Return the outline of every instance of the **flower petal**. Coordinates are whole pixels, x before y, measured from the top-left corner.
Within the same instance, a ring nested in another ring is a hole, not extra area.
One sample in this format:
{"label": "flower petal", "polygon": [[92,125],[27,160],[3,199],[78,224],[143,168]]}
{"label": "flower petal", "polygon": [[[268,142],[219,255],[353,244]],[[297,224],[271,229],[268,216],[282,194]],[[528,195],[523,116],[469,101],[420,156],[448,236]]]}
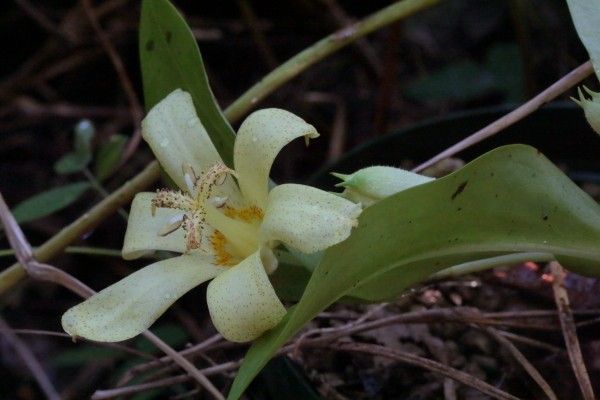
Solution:
{"label": "flower petal", "polygon": [[148,143],[161,165],[167,173],[182,190],[188,190],[182,171],[182,165],[190,164],[198,175],[216,163],[222,162],[218,153],[196,113],[192,98],[189,93],[176,89],[152,108],[142,122],[142,135]]}
{"label": "flower petal", "polygon": [[251,204],[264,209],[267,200],[268,190],[268,179],[270,170],[275,158],[282,148],[294,139],[303,136],[308,139],[320,136],[314,127],[292,113],[279,109],[263,109],[253,113],[244,121],[239,129],[234,148],[234,163],[239,185],[243,195]]}
{"label": "flower petal", "polygon": [[226,271],[217,277],[208,285],[207,294],[207,301],[210,314],[215,327],[226,339],[236,342],[245,342],[253,340],[267,330],[272,328],[282,319],[286,312],[285,308],[278,298],[264,269],[262,258],[266,258],[269,263],[272,259],[269,249],[265,248],[261,251],[257,251],[237,265]]}
{"label": "flower petal", "polygon": [[284,184],[274,188],[269,194],[269,201],[261,228],[264,241],[280,241],[296,249],[306,253],[311,253],[322,250],[343,241],[350,235],[351,229],[357,225],[357,219],[361,211],[360,205],[330,193],[309,186],[293,184]]}
{"label": "flower petal", "polygon": [[151,200],[156,194],[145,192],[136,195],[132,203],[125,235],[122,252],[123,258],[127,260],[138,258],[144,255],[151,253],[156,250],[164,250],[182,253],[186,251],[186,241],[183,229],[178,229],[165,236],[160,236],[159,234],[171,219],[182,213],[180,210],[164,208],[156,208],[154,217],[151,211]]}
{"label": "flower petal", "polygon": [[157,262],[141,269],[99,292],[82,303],[68,310],[62,317],[62,328],[70,335],[103,342],[115,342],[132,338],[150,327],[165,311],[172,304],[189,290],[221,273],[225,269],[214,266],[208,258],[200,255],[183,255],[173,258]]}

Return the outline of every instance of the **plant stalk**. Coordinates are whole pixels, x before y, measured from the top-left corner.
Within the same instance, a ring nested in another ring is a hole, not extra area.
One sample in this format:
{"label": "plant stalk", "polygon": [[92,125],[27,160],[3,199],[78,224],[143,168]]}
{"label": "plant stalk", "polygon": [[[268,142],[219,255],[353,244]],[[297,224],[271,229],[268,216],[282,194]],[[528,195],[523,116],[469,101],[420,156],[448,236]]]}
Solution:
{"label": "plant stalk", "polygon": [[382,27],[390,24],[424,9],[437,4],[441,0],[406,0],[400,1],[380,10],[358,22],[334,33],[317,42],[313,45],[299,53],[275,69],[244,93],[224,111],[225,116],[232,122],[236,122],[259,102],[275,90],[298,75],[309,67],[333,53],[360,38]]}
{"label": "plant stalk", "polygon": [[[160,177],[159,162],[153,161],[140,173],[93,207],[87,212],[59,232],[34,251],[34,258],[40,262],[46,262],[61,253],[67,246],[76,241],[89,231],[93,229],[108,217],[131,201],[135,194],[149,186]],[[20,263],[16,263],[0,273],[0,296],[28,275]]]}

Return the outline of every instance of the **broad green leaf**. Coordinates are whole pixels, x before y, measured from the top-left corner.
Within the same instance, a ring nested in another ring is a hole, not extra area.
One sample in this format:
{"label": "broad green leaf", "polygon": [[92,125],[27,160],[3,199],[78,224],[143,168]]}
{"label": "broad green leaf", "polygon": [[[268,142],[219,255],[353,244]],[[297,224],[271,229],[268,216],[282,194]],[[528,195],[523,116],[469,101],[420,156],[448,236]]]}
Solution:
{"label": "broad green leaf", "polygon": [[120,358],[128,353],[118,349],[102,347],[90,345],[84,345],[82,346],[78,346],[72,349],[65,350],[54,356],[51,360],[52,365],[57,368],[61,368],[76,367],[90,364],[91,363],[111,359]]}
{"label": "broad green leaf", "polygon": [[494,77],[491,73],[481,66],[469,60],[464,60],[449,65],[431,74],[416,81],[408,86],[406,91],[407,95],[417,100],[426,102],[445,101],[468,101],[477,98],[490,92],[496,88]]}
{"label": "broad green leaf", "polygon": [[180,88],[192,95],[198,115],[225,163],[232,166],[232,156],[235,133],[223,115],[211,91],[201,55],[193,35],[183,18],[168,0],[144,0],[142,4],[140,27],[139,47],[146,109],[148,110],[175,89]]}
{"label": "broad green leaf", "polygon": [[54,169],[59,174],[69,174],[81,171],[89,164],[92,159],[92,140],[95,133],[95,129],[90,120],[82,120],[74,127],[74,142],[73,151],[66,154],[54,164]]}
{"label": "broad green leaf", "polygon": [[109,177],[116,169],[121,159],[124,147],[127,142],[127,138],[125,136],[118,134],[113,134],[107,142],[101,145],[95,158],[94,169],[95,176],[101,181]]}
{"label": "broad green leaf", "polygon": [[345,295],[378,298],[390,298],[438,271],[463,262],[516,252],[531,251],[551,253],[565,266],[579,273],[600,275],[600,206],[534,148],[522,145],[512,145],[499,148],[482,156],[451,175],[404,191],[385,199],[366,209],[359,219],[359,225],[347,240],[327,250],[320,264],[315,270],[299,303],[290,309],[281,323],[254,343],[247,354],[229,395],[229,399],[237,399],[273,354],[307,322],[321,311]]}
{"label": "broad green leaf", "polygon": [[54,188],[36,195],[16,205],[12,211],[17,222],[22,223],[38,219],[47,216],[68,206],[79,198],[85,191],[89,189],[91,185],[87,182],[78,182]]}
{"label": "broad green leaf", "polygon": [[504,93],[506,101],[511,102],[518,102],[524,99],[523,71],[520,51],[518,46],[513,43],[498,43],[491,47],[486,56],[486,68],[493,74],[496,88]]}
{"label": "broad green leaf", "polygon": [[[153,333],[170,346],[174,347],[178,347],[184,344],[189,338],[188,333],[178,325],[170,324],[166,324],[151,328]],[[151,343],[145,337],[141,336],[136,340],[136,346],[138,350],[149,353],[157,351],[156,346]]]}
{"label": "broad green leaf", "polygon": [[282,393],[285,393],[284,399],[289,400],[324,400],[315,390],[303,372],[295,363],[285,356],[281,356],[270,361],[257,378],[255,385],[252,386],[248,394],[250,398],[257,399],[278,399],[282,398]]}
{"label": "broad green leaf", "polygon": [[296,302],[300,299],[308,281],[309,281],[311,273],[306,267],[295,264],[286,263],[279,259],[280,264],[276,271],[269,277],[278,297],[283,301],[292,301]]}
{"label": "broad green leaf", "polygon": [[580,39],[588,52],[592,61],[596,75],[600,80],[600,5],[597,0],[567,0],[572,19]]}

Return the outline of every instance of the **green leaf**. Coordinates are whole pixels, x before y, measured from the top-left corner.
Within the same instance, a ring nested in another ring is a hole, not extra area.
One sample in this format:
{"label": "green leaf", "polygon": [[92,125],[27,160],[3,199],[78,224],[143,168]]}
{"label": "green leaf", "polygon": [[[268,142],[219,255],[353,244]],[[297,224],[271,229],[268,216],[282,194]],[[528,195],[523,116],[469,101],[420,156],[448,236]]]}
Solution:
{"label": "green leaf", "polygon": [[81,171],[89,164],[92,159],[92,140],[95,134],[95,129],[90,120],[82,120],[74,127],[74,147],[72,152],[66,154],[54,164],[54,169],[59,174],[70,174]]}
{"label": "green leaf", "polygon": [[464,60],[449,65],[409,85],[406,90],[407,95],[417,100],[425,102],[438,101],[467,101],[475,99],[490,92],[496,88],[496,84],[493,75],[484,68],[473,62],[468,60]]}
{"label": "green leaf", "polygon": [[486,68],[493,74],[496,88],[501,91],[506,95],[506,100],[510,102],[518,102],[524,100],[523,86],[523,71],[521,57],[519,49],[517,45],[513,43],[498,43],[491,47],[486,56]]}
{"label": "green leaf", "polygon": [[175,89],[180,88],[191,94],[199,117],[225,163],[231,166],[235,133],[222,113],[211,91],[201,55],[193,34],[173,5],[168,0],[144,0],[142,4],[139,46],[146,108],[148,110]]}
{"label": "green leaf", "polygon": [[52,365],[57,368],[75,367],[89,364],[90,363],[110,359],[119,358],[128,354],[120,349],[102,347],[87,345],[79,346],[73,349],[65,350],[55,356],[51,360]]}
{"label": "green leaf", "polygon": [[127,142],[127,138],[125,136],[118,134],[113,134],[106,143],[102,144],[99,149],[95,159],[94,169],[94,173],[98,180],[102,181],[110,176],[116,169],[121,159],[124,147]]}
{"label": "green leaf", "polygon": [[596,75],[600,80],[600,7],[597,0],[566,0],[576,29],[580,39],[584,45],[592,61]]}
{"label": "green leaf", "polygon": [[87,182],[78,182],[54,188],[36,195],[16,205],[12,211],[17,222],[22,223],[34,220],[47,216],[68,206],[77,200],[85,191],[89,189],[91,185]]}
{"label": "green leaf", "polygon": [[510,145],[487,153],[451,175],[401,192],[383,200],[365,210],[359,220],[359,224],[349,239],[327,250],[320,264],[315,270],[299,303],[290,309],[281,323],[254,343],[246,355],[229,395],[229,399],[237,399],[272,355],[306,323],[324,309],[345,295],[379,298],[390,298],[438,271],[463,262],[516,252],[531,251],[551,253],[568,268],[579,273],[600,275],[600,206],[535,149],[524,145]]}
{"label": "green leaf", "polygon": [[324,400],[315,390],[300,368],[288,358],[282,356],[271,360],[263,370],[257,379],[256,384],[252,386],[249,394],[249,398],[265,400],[280,399],[283,392],[286,400]]}
{"label": "green leaf", "polygon": [[[165,324],[152,328],[153,333],[170,346],[173,347],[178,347],[186,343],[189,338],[189,336],[186,331],[177,325],[169,324]],[[135,343],[138,350],[149,353],[157,351],[156,346],[152,344],[149,340],[142,336],[140,336]]]}

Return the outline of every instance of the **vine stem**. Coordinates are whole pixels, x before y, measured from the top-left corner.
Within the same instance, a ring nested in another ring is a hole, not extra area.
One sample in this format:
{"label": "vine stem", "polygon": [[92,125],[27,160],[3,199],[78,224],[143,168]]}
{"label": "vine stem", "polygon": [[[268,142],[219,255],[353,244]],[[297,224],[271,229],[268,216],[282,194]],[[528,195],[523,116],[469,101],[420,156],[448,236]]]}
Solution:
{"label": "vine stem", "polygon": [[[59,254],[70,244],[76,241],[86,233],[94,228],[120,208],[128,204],[136,193],[146,188],[159,178],[160,170],[157,162],[153,161],[140,173],[93,207],[89,211],[67,226],[34,251],[33,255],[39,262],[46,262]],[[25,269],[19,262],[0,272],[0,296],[27,276]]]}
{"label": "vine stem", "polygon": [[[94,256],[116,257],[120,258],[122,257],[122,253],[120,249],[105,248],[101,247],[79,246],[68,246],[63,251],[68,254],[78,254]],[[12,249],[2,249],[0,252],[0,257],[6,257],[15,255],[15,251]],[[143,258],[158,258],[154,255],[147,255]]]}
{"label": "vine stem", "polygon": [[449,268],[440,271],[432,275],[430,279],[442,279],[453,278],[486,270],[495,267],[505,265],[512,265],[529,261],[540,262],[547,262],[554,261],[555,257],[551,253],[535,252],[523,252],[521,253],[517,253],[504,255],[478,260],[468,262],[453,266]]}
{"label": "vine stem", "polygon": [[[8,207],[0,192],[0,221],[4,227],[10,245],[15,251],[20,264],[28,275],[37,280],[56,283],[87,299],[95,294],[94,290],[64,271],[53,266],[39,262],[35,257],[32,249],[24,234]],[[182,368],[218,400],[226,400],[220,392],[192,363],[150,331],[146,330],[141,334],[157,347],[169,356]],[[39,372],[32,367],[32,371],[37,376]]]}
{"label": "vine stem", "polygon": [[[258,102],[279,87],[315,63],[345,46],[357,39],[382,27],[430,6],[437,4],[441,0],[405,0],[391,5],[377,12],[357,23],[339,31],[314,44],[292,58],[265,76],[262,80],[247,91],[224,111],[226,116],[232,123],[238,119]],[[42,262],[47,261],[59,254],[70,244],[76,241],[85,233],[100,224],[103,220],[123,206],[129,203],[136,193],[146,188],[159,178],[160,174],[158,163],[154,160],[144,170],[72,223],[67,226],[37,249],[34,253],[35,258]],[[0,297],[28,275],[18,262],[0,273]]]}
{"label": "vine stem", "polygon": [[362,37],[382,27],[413,14],[419,11],[437,4],[441,0],[403,0],[395,3],[369,16],[358,22],[340,30],[328,36],[286,61],[245,92],[224,111],[225,116],[232,122],[239,120],[240,118],[268,95],[312,65],[323,59],[336,51]]}

